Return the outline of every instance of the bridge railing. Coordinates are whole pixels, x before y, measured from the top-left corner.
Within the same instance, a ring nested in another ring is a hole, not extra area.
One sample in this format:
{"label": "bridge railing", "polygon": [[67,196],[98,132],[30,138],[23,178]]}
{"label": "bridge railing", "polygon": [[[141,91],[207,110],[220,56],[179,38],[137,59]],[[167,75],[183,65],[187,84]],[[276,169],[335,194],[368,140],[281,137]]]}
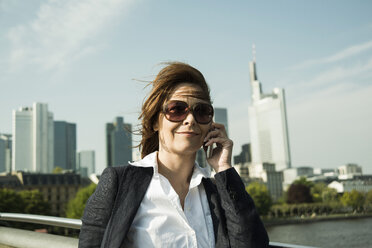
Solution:
{"label": "bridge railing", "polygon": [[[33,248],[47,247],[62,248],[74,248],[78,247],[78,238],[67,237],[59,235],[49,234],[19,229],[0,226],[0,247]],[[76,229],[80,229],[82,224],[81,220],[59,217],[27,214],[9,213],[0,213],[0,221],[12,221],[26,223],[41,224]],[[273,248],[315,248],[313,247],[305,246],[275,242],[270,242],[270,247]]]}

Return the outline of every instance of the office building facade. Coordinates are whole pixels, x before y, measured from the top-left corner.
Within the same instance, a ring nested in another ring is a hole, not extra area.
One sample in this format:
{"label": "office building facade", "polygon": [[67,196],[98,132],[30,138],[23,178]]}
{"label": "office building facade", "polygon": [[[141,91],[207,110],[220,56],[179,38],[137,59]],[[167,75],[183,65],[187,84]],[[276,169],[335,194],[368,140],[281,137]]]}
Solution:
{"label": "office building facade", "polygon": [[59,167],[65,170],[70,170],[77,171],[76,162],[76,124],[63,121],[54,121],[54,167],[58,166]]}
{"label": "office building facade", "polygon": [[275,202],[277,200],[282,196],[283,192],[283,175],[282,171],[276,171],[275,166],[275,164],[265,163],[254,163],[256,164],[252,164],[248,165],[249,173],[249,177],[252,179],[259,179],[263,181],[261,182],[264,182],[268,189],[271,197]]}
{"label": "office building facade", "polygon": [[12,156],[12,170],[15,171],[20,170],[34,172],[48,173],[53,170],[54,156],[54,131],[53,114],[48,111],[48,105],[43,103],[33,103],[33,107],[23,107],[18,110],[13,110],[13,129]]}
{"label": "office building facade", "polygon": [[85,151],[81,151],[77,153],[77,165],[81,174],[83,177],[87,177],[91,174],[95,173],[96,169],[95,160],[95,151],[91,150],[87,150]]}
{"label": "office building facade", "polygon": [[252,91],[252,102],[249,108],[249,125],[251,144],[252,163],[274,163],[277,171],[292,167],[291,166],[291,162],[289,141],[286,108],[284,90],[276,87],[271,94],[263,94],[261,83],[257,79],[255,62],[250,62],[250,76]]}
{"label": "office building facade", "polygon": [[227,109],[225,108],[214,108],[214,122],[223,124],[225,127],[227,135],[229,136],[228,119],[227,113]]}
{"label": "office building facade", "polygon": [[131,124],[124,123],[123,117],[116,117],[113,123],[106,123],[106,150],[107,166],[109,167],[114,166],[127,165],[128,161],[132,161],[132,133]]}
{"label": "office building facade", "polygon": [[10,172],[11,170],[12,152],[12,135],[8,134],[0,134],[0,173],[3,172]]}
{"label": "office building facade", "polygon": [[249,142],[248,144],[243,144],[242,146],[242,150],[239,155],[234,156],[234,165],[249,163],[251,163],[251,150]]}

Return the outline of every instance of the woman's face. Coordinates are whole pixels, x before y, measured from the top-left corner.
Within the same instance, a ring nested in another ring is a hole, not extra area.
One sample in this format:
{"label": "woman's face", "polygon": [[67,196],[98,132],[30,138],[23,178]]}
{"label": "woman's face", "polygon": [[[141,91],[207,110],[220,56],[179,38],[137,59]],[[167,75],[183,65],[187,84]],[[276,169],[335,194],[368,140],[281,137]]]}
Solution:
{"label": "woman's face", "polygon": [[[191,111],[187,115],[185,119],[179,122],[172,122],[167,119],[162,112],[159,114],[158,121],[154,128],[154,129],[159,131],[159,151],[165,151],[170,153],[183,154],[195,153],[202,145],[203,141],[211,126],[211,122],[207,124],[201,124],[197,123]],[[175,88],[169,99],[164,104],[174,100],[186,102],[189,106],[193,106],[197,103],[209,103],[208,101],[202,100],[192,96],[200,95],[201,89],[199,86],[187,83],[182,83]]]}

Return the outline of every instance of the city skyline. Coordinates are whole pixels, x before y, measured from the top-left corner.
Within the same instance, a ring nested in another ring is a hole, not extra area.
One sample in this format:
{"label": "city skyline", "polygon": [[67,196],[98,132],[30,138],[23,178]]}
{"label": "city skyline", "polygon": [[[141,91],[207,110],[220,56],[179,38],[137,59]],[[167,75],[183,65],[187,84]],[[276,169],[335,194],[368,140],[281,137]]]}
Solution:
{"label": "city skyline", "polygon": [[[0,12],[2,17],[0,47],[0,87],[3,93],[0,102],[0,133],[12,133],[11,111],[34,102],[46,102],[57,119],[77,124],[77,150],[96,150],[96,172],[101,172],[105,166],[105,122],[116,116],[121,116],[136,129],[142,100],[150,88],[144,88],[148,81],[152,80],[161,67],[160,62],[178,60],[191,64],[202,72],[210,86],[214,106],[228,108],[229,130],[230,136],[234,142],[234,155],[239,154],[242,144],[250,142],[248,111],[251,94],[248,63],[253,58],[251,47],[255,43],[259,77],[265,93],[276,87],[285,89],[286,96],[292,167],[307,166],[326,168],[335,168],[347,163],[355,163],[362,166],[364,174],[372,174],[372,133],[369,129],[372,125],[372,58],[372,3],[360,1],[353,2],[343,1],[321,3],[301,1],[296,2],[284,1],[267,4],[253,1],[238,1],[234,4],[218,2],[183,2],[175,3],[167,1],[93,1],[43,1],[29,2],[4,0],[0,2]],[[133,145],[138,144],[139,137],[133,136]]]}

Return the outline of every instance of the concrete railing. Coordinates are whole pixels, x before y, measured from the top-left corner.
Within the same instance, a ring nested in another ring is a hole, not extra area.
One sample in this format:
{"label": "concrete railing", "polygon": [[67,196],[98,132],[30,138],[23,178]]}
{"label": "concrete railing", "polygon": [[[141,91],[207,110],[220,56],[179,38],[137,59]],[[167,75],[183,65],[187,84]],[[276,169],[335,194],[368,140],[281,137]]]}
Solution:
{"label": "concrete railing", "polygon": [[[25,230],[0,226],[0,247],[23,248],[41,248],[45,247],[62,248],[74,248],[78,247],[78,239],[76,238],[68,237]],[[82,224],[81,220],[58,217],[47,216],[26,214],[6,213],[0,213],[0,220],[5,221],[10,221],[31,223],[77,229],[80,229]],[[312,247],[274,242],[270,242],[270,247],[275,248],[316,248]]]}
{"label": "concrete railing", "polygon": [[31,231],[24,230],[0,226],[0,247],[29,248],[47,248],[51,247],[56,248],[78,248],[78,239],[76,238],[66,237],[58,235],[48,234]]}

